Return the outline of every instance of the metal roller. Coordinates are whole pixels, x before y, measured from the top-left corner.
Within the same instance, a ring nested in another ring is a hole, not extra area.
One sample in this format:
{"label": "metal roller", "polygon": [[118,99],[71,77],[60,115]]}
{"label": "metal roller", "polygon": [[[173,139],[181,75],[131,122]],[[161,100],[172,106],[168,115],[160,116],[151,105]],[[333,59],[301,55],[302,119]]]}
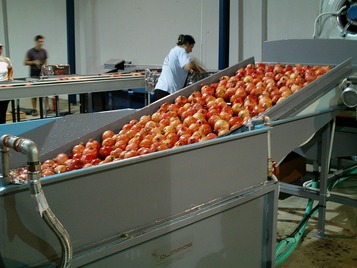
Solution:
{"label": "metal roller", "polygon": [[342,100],[345,105],[350,108],[353,108],[357,106],[357,78],[356,76],[352,76],[350,77],[342,83],[343,91],[341,95]]}

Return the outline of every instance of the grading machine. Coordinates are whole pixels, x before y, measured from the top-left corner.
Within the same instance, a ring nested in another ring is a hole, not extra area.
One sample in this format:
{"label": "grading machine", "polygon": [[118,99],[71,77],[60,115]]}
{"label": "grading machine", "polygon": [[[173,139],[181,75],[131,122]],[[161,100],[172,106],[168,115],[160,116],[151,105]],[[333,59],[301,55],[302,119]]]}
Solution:
{"label": "grading machine", "polygon": [[[60,152],[69,152],[74,145],[91,138],[99,139],[104,130],[111,129],[117,131],[129,121],[154,112],[165,102],[171,102],[180,95],[188,96],[203,85],[217,82],[222,75],[233,76],[239,68],[255,62],[252,57],[138,110],[132,111],[114,111],[101,113],[73,115],[47,121],[32,128],[30,122],[25,132],[8,133],[1,137],[2,186],[0,196],[2,219],[0,241],[1,264],[5,267],[61,266],[82,267],[274,267],[275,259],[278,183],[271,173],[271,158],[278,163],[290,152],[314,136],[326,136],[329,132],[326,128],[339,112],[345,108],[341,101],[341,82],[350,76],[353,70],[351,57],[332,64],[332,70],[264,113],[233,132],[215,139],[101,165],[50,176],[40,179],[37,162],[55,157]],[[26,165],[29,173],[29,184],[7,184],[8,169]]]}

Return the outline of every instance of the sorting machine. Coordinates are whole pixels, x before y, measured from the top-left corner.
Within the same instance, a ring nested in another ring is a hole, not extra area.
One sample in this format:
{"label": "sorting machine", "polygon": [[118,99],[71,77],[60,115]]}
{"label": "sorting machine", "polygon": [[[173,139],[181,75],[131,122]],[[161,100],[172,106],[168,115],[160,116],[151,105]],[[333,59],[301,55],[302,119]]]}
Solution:
{"label": "sorting machine", "polygon": [[[331,123],[344,106],[341,102],[341,89],[338,85],[352,73],[352,59],[346,59],[334,65],[333,69],[284,101],[230,134],[211,140],[136,157],[39,179],[34,163],[55,157],[59,152],[68,152],[74,145],[92,138],[99,139],[105,129],[119,130],[129,121],[154,112],[165,102],[172,102],[179,95],[189,95],[203,84],[216,82],[221,76],[234,74],[239,68],[255,62],[252,57],[138,110],[132,111],[114,111],[102,113],[73,115],[48,121],[22,132],[19,140],[14,132],[1,137],[3,183],[0,194],[1,212],[2,216],[0,242],[1,263],[5,266],[45,266],[55,265],[78,267],[214,267],[219,265],[225,267],[274,267],[275,259],[278,183],[270,172],[270,158],[279,163],[290,152],[315,136],[323,137],[323,144],[328,143]],[[7,185],[6,169],[18,167],[27,163],[29,170],[29,184]],[[52,216],[42,221],[43,214]]]}

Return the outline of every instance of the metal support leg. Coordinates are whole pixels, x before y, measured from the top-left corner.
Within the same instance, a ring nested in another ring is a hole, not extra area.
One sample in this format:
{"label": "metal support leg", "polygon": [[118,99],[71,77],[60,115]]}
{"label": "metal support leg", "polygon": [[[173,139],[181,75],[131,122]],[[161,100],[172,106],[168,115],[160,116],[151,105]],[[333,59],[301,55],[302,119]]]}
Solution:
{"label": "metal support leg", "polygon": [[71,114],[72,113],[71,110],[71,102],[68,98],[68,113]]}
{"label": "metal support leg", "polygon": [[81,94],[79,95],[80,109],[80,113],[86,113],[87,111],[87,94]]}
{"label": "metal support leg", "polygon": [[16,112],[17,120],[19,123],[21,118],[20,117],[20,100],[18,99],[16,99]]}
{"label": "metal support leg", "polygon": [[149,105],[150,103],[150,94],[148,91],[145,95],[145,106]]}
{"label": "metal support leg", "polygon": [[55,109],[56,117],[58,117],[60,113],[59,100],[59,96],[56,95],[55,98]]}
{"label": "metal support leg", "polygon": [[88,93],[87,96],[87,111],[88,113],[92,113],[93,111],[93,102],[92,98],[93,94],[92,93]]}
{"label": "metal support leg", "polygon": [[[274,186],[276,190],[268,193],[267,195],[267,199],[265,211],[267,211],[268,212],[266,225],[270,226],[267,228],[269,229],[271,233],[270,234],[267,238],[266,244],[269,247],[265,248],[264,252],[266,252],[266,258],[265,262],[267,265],[267,267],[274,267],[275,261],[275,247],[271,249],[270,245],[275,245],[276,239],[277,228],[277,224],[278,206],[275,206],[271,204],[276,204],[278,203],[279,193],[278,188],[278,184],[277,182]],[[275,219],[273,220],[270,219]]]}
{"label": "metal support leg", "polygon": [[16,113],[15,104],[15,100],[11,100],[11,105],[12,117],[12,121],[15,122],[16,122]]}
{"label": "metal support leg", "polygon": [[320,189],[319,205],[318,220],[318,236],[324,236],[325,230],[326,203],[327,201],[327,180],[329,172],[330,157],[331,135],[331,123],[327,124],[322,133],[321,150],[321,169],[319,189]]}
{"label": "metal support leg", "polygon": [[40,112],[39,110],[40,114],[40,117],[41,119],[44,118],[44,114],[43,103],[43,97],[39,97],[39,106]]}

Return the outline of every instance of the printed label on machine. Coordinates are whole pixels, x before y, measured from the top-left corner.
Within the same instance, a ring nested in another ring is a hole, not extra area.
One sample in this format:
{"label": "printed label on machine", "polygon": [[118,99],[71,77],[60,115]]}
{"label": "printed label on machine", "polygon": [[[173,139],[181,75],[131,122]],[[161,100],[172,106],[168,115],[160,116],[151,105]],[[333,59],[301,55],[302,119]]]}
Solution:
{"label": "printed label on machine", "polygon": [[167,244],[167,245],[153,251],[152,255],[155,263],[160,264],[166,262],[164,263],[170,262],[185,255],[192,250],[193,246],[193,239],[191,238],[186,238],[184,239],[179,239],[179,241],[170,241],[170,244]]}

